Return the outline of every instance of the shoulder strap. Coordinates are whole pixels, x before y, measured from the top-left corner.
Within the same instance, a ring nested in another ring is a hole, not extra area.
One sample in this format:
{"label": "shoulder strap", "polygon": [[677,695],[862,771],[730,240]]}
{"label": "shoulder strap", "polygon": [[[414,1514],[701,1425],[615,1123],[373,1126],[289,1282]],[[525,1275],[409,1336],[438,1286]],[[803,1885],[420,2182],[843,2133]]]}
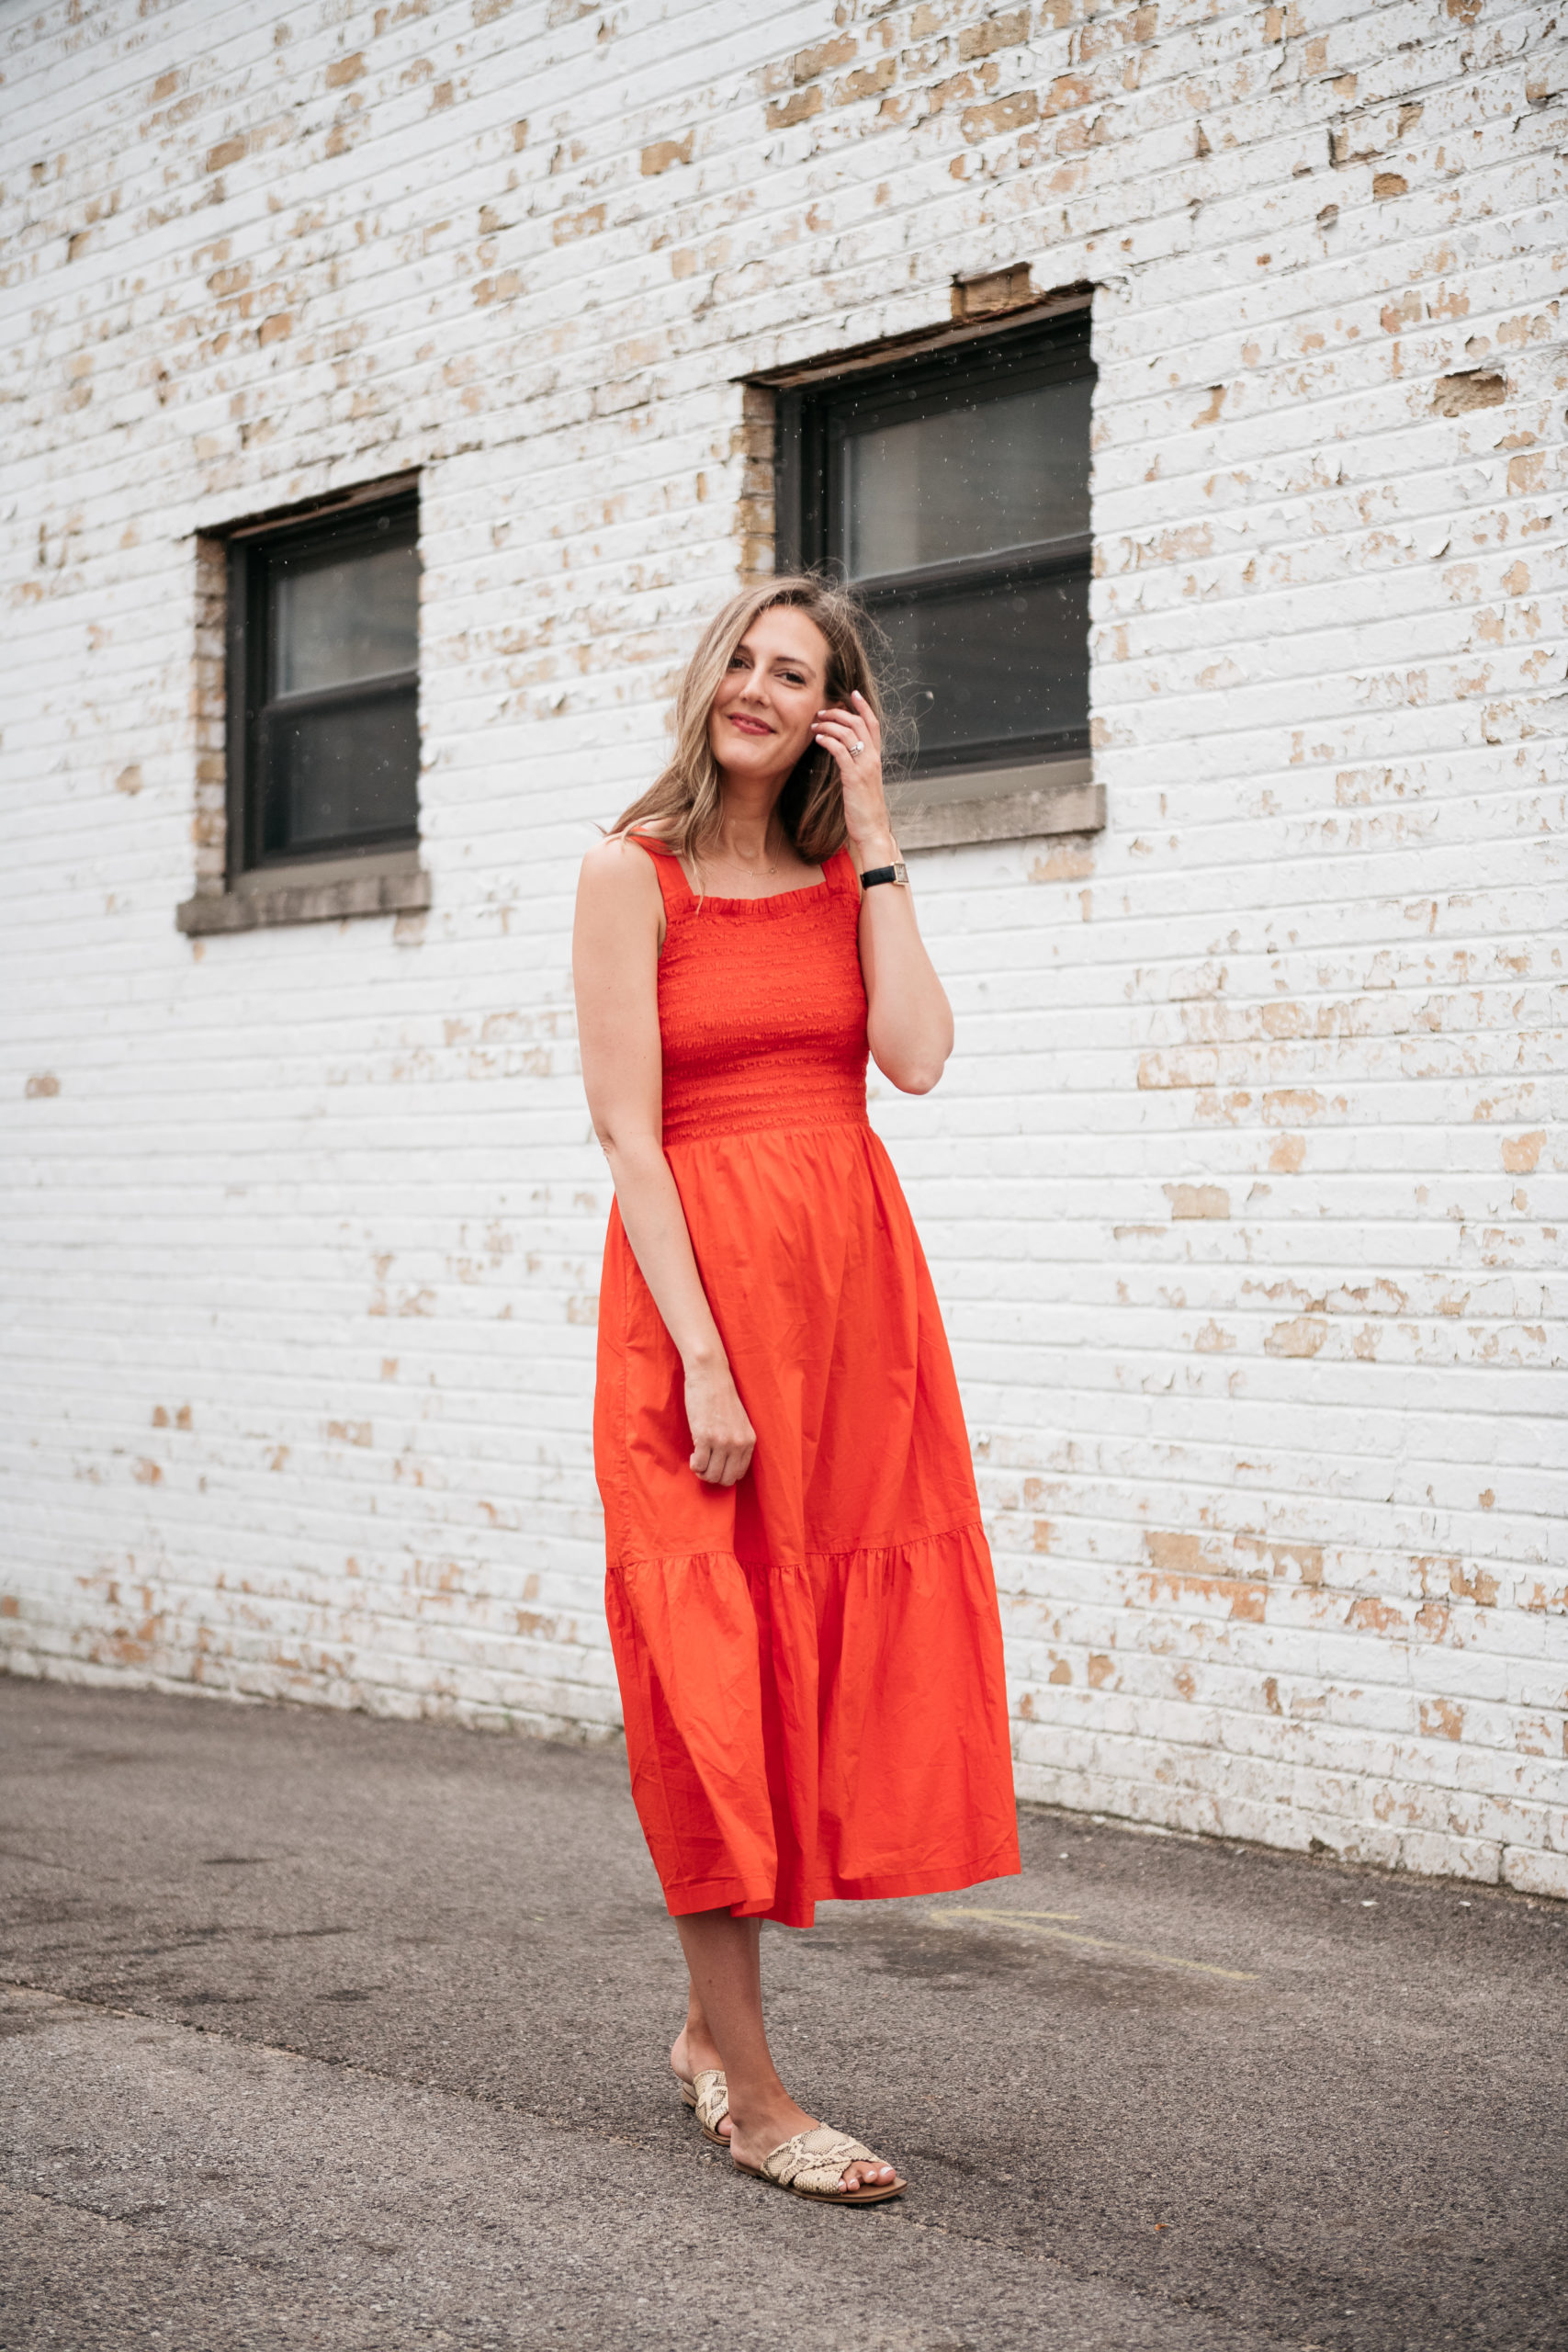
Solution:
{"label": "shoulder strap", "polygon": [[647,854],[653,864],[663,899],[667,923],[684,914],[694,902],[694,896],[678,857],[664,845],[642,835],[629,832],[626,837]]}

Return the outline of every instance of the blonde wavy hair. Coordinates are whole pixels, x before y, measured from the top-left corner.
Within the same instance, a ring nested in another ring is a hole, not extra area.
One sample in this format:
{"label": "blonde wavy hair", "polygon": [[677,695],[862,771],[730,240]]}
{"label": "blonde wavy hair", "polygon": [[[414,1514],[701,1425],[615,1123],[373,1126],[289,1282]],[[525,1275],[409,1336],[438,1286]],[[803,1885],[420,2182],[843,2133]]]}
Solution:
{"label": "blonde wavy hair", "polygon": [[[721,774],[710,747],[708,730],[713,702],[738,647],[761,613],[783,605],[798,611],[818,628],[829,648],[824,705],[842,705],[858,690],[881,722],[884,710],[865,639],[873,625],[850,594],[820,574],[798,574],[771,579],[742,591],[728,601],[709,623],[683,673],[675,698],[673,754],[653,785],[624,811],[611,829],[611,839],[646,831],[682,856],[696,860],[718,840],[722,811]],[[839,768],[829,752],[812,742],[791,774],[777,802],[777,815],[799,856],[818,865],[844,845],[847,839]]]}

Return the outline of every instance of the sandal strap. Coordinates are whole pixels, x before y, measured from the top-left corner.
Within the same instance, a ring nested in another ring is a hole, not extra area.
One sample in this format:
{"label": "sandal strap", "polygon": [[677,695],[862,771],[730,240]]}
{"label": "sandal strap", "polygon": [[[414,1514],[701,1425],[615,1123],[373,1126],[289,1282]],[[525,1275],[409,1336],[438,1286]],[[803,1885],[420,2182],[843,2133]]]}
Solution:
{"label": "sandal strap", "polygon": [[700,2070],[694,2076],[694,2109],[698,2121],[707,2129],[715,2132],[728,2110],[727,2080],[723,2070]]}
{"label": "sandal strap", "polygon": [[762,2160],[761,2172],[780,2186],[808,2195],[829,2198],[843,2194],[841,2177],[846,2166],[857,2161],[884,2162],[863,2144],[827,2125],[819,2124],[775,2148]]}

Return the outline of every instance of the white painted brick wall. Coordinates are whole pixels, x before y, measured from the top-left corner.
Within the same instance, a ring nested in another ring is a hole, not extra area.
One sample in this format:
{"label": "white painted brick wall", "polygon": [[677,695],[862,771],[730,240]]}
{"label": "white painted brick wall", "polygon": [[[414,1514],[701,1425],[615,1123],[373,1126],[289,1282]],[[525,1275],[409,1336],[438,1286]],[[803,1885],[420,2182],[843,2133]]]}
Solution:
{"label": "white painted brick wall", "polygon": [[[6,1227],[4,1640],[17,1671],[179,1683],[604,1736],[615,1723],[588,1434],[597,1256],[609,1197],[575,1069],[566,935],[580,850],[658,758],[663,701],[694,627],[766,539],[738,378],[945,320],[952,277],[1028,261],[1037,288],[1096,284],[1094,723],[1105,835],[923,854],[923,917],[960,1012],[960,1053],[935,1099],[877,1099],[949,1311],[1005,1599],[1022,1792],[1127,1815],[1568,1892],[1568,1570],[1562,1420],[1564,597],[1563,49],[1552,9],[1513,0],[1290,0],[1290,4],[761,0],[52,0],[0,16],[4,175]],[[197,541],[236,517],[414,466],[423,474],[425,831],[433,913],[186,942],[173,910],[220,861],[220,697]],[[1459,411],[1443,378],[1499,373],[1502,404]]]}

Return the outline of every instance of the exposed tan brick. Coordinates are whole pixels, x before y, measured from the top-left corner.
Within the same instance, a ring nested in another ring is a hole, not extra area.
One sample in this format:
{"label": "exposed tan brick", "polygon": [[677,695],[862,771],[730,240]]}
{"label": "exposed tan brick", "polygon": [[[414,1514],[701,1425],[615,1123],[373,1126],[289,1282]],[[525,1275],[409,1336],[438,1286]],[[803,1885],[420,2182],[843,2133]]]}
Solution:
{"label": "exposed tan brick", "polygon": [[1026,262],[974,278],[956,280],[952,292],[952,314],[955,319],[975,320],[1000,314],[1011,309],[1027,306],[1033,299],[1031,267]]}
{"label": "exposed tan brick", "polygon": [[1328,1336],[1328,1325],[1322,1319],[1301,1315],[1278,1324],[1266,1336],[1263,1343],[1266,1354],[1286,1357],[1309,1357],[1317,1354]]}
{"label": "exposed tan brick", "polygon": [[605,227],[606,207],[602,201],[579,211],[557,216],[553,229],[553,243],[558,246],[599,234]]}
{"label": "exposed tan brick", "polygon": [[1472,411],[1501,405],[1507,398],[1507,382],[1501,375],[1473,368],[1439,379],[1434,390],[1432,406],[1437,413],[1452,418]]}
{"label": "exposed tan brick", "polygon": [[1172,1220],[1200,1220],[1228,1219],[1231,1214],[1230,1196],[1224,1187],[1211,1184],[1180,1183],[1165,1187],[1171,1204]]}
{"label": "exposed tan brick", "polygon": [[1038,118],[1038,100],[1032,91],[1020,93],[985,104],[967,107],[962,112],[959,122],[965,141],[976,143],[1024,129]]}
{"label": "exposed tan brick", "polygon": [[796,53],[792,62],[793,79],[797,85],[807,85],[827,73],[851,63],[858,52],[858,42],[847,32]]}
{"label": "exposed tan brick", "polygon": [[1066,74],[1055,77],[1041,103],[1041,112],[1048,118],[1077,110],[1092,102],[1095,95],[1094,84],[1089,76],[1079,74]]}
{"label": "exposed tan brick", "polygon": [[769,103],[766,113],[767,127],[773,130],[788,128],[798,122],[808,119],[820,111],[823,104],[823,94],[819,85],[813,85],[796,93],[788,98]]}
{"label": "exposed tan brick", "polygon": [[857,70],[833,86],[832,105],[841,106],[858,102],[879,95],[889,88],[897,78],[897,62],[893,56],[886,56],[873,64]]}
{"label": "exposed tan brick", "polygon": [[1022,44],[1028,40],[1030,31],[1029,9],[1025,7],[985,18],[960,30],[958,43],[958,54],[961,63],[986,57],[999,51]]}
{"label": "exposed tan brick", "polygon": [[641,175],[646,177],[658,176],[676,164],[688,164],[692,162],[694,132],[689,130],[679,138],[669,138],[652,142],[642,149],[640,160]]}

